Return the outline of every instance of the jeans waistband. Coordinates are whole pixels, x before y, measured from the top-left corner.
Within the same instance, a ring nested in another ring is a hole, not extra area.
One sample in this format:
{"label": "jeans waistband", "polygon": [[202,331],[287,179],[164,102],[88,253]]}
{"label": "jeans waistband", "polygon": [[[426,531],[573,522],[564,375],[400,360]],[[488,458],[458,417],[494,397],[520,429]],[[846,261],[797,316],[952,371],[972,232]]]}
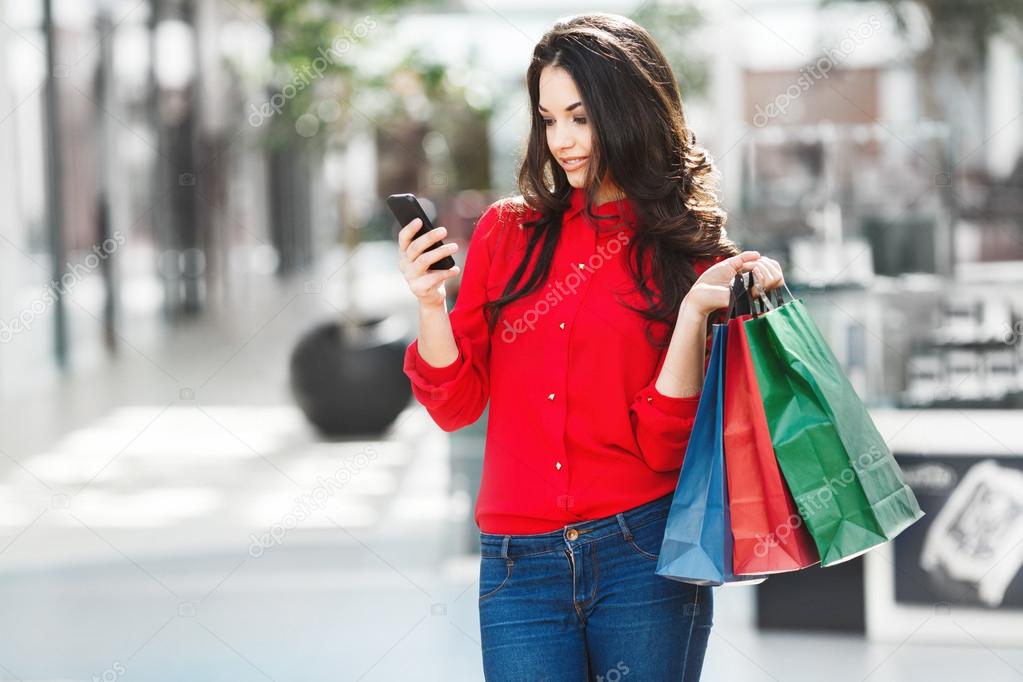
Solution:
{"label": "jeans waistband", "polygon": [[668,515],[674,493],[666,495],[628,510],[595,520],[575,522],[556,530],[538,534],[493,534],[480,532],[481,556],[510,559],[553,551],[564,551],[568,541],[576,545],[584,545],[611,535],[622,533],[627,539],[631,539],[631,530]]}

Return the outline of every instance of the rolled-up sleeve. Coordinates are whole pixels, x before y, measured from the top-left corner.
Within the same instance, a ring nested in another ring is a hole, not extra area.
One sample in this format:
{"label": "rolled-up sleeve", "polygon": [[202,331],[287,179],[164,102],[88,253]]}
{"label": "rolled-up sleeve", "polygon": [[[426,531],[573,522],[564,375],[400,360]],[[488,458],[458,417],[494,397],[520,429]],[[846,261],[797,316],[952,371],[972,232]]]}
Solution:
{"label": "rolled-up sleeve", "polygon": [[[664,472],[676,470],[681,467],[688,444],[702,391],[691,396],[679,397],[666,396],[656,389],[656,382],[666,358],[666,351],[660,358],[653,379],[635,395],[630,408],[630,416],[637,444],[641,455],[651,469]],[[710,332],[712,320],[708,320],[708,332],[705,339],[704,377],[709,363],[709,352],[713,337]],[[713,259],[697,262],[695,270],[698,277],[708,267],[725,257],[721,256]]]}
{"label": "rolled-up sleeve", "polygon": [[433,420],[445,431],[453,431],[473,423],[481,416],[489,398],[489,372],[490,338],[482,307],[487,302],[486,285],[492,254],[491,239],[498,222],[501,202],[495,202],[484,213],[477,222],[467,250],[456,301],[448,316],[459,355],[451,364],[441,367],[430,366],[419,354],[418,337],[407,347],[404,358],[404,371],[410,380],[414,397],[425,407]]}
{"label": "rolled-up sleeve", "polygon": [[692,429],[702,391],[692,396],[678,397],[667,396],[658,391],[655,384],[665,359],[663,355],[653,379],[635,395],[630,408],[630,418],[640,454],[651,469],[664,472],[675,470],[681,467]]}

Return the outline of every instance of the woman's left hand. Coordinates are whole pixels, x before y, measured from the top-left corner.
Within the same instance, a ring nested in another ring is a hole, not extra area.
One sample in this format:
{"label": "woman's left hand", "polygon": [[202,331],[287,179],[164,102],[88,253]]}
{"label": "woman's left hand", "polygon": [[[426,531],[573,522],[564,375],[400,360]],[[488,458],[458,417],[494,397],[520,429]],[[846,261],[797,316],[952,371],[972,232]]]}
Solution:
{"label": "woman's left hand", "polygon": [[751,271],[754,277],[754,295],[762,295],[767,292],[781,287],[785,283],[784,278],[780,264],[776,260],[767,257],[761,256],[755,263]]}

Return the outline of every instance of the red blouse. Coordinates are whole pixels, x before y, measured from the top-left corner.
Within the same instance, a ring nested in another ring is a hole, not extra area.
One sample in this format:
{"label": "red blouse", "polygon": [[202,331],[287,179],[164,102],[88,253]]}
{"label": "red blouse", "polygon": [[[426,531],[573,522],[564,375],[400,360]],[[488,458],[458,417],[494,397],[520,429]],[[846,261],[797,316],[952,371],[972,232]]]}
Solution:
{"label": "red blouse", "polygon": [[[596,215],[621,216],[622,221],[600,221],[599,228],[584,214],[585,191],[576,188],[572,195],[546,286],[504,307],[492,337],[488,332],[481,305],[500,296],[525,251],[527,232],[520,223],[537,215],[520,201],[505,198],[490,205],[481,217],[469,243],[456,301],[449,314],[460,357],[446,367],[430,367],[418,353],[418,338],[407,347],[403,366],[415,396],[442,430],[450,432],[476,422],[490,399],[482,477],[474,518],[481,532],[527,534],[554,531],[569,523],[606,517],[674,491],[700,396],[668,397],[656,390],[655,383],[665,356],[648,342],[644,334],[646,320],[615,301],[616,292],[635,307],[645,305],[627,270],[627,248],[635,229],[635,214],[628,198],[594,206]],[[668,324],[653,322],[655,338],[669,338],[672,330]],[[698,274],[714,261],[696,263]]]}

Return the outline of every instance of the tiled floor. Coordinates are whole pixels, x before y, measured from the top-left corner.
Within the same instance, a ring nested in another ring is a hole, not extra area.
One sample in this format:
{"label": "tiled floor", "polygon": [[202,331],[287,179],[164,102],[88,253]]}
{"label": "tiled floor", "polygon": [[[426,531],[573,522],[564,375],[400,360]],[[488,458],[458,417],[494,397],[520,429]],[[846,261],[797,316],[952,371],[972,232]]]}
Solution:
{"label": "tiled floor", "polygon": [[[482,680],[475,593],[479,557],[461,552],[467,502],[449,494],[449,441],[420,408],[411,405],[387,440],[324,443],[317,439],[288,399],[284,366],[295,336],[330,311],[317,296],[297,296],[286,287],[262,300],[247,317],[195,325],[133,344],[137,349],[64,385],[3,402],[0,419],[0,611],[0,678],[27,680],[90,680],[203,681]],[[882,644],[851,637],[756,633],[750,626],[750,590],[717,590],[717,615],[703,679],[729,682],[1023,680],[1023,651],[984,647],[935,647],[913,642]]]}

